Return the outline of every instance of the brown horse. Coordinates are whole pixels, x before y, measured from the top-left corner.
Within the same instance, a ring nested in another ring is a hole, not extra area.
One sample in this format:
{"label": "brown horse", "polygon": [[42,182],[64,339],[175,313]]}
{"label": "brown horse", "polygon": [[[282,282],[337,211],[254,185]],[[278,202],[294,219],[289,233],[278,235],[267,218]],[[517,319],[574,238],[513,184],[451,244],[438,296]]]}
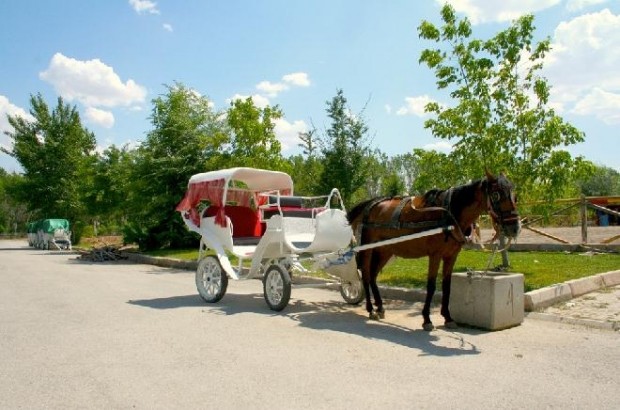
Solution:
{"label": "brown horse", "polygon": [[[423,328],[428,331],[434,328],[430,318],[430,306],[436,287],[436,279],[441,261],[443,264],[442,297],[441,312],[447,327],[456,327],[449,310],[451,275],[458,255],[469,234],[472,225],[482,213],[487,212],[491,215],[495,226],[507,237],[512,238],[518,235],[520,228],[520,222],[516,207],[516,202],[512,183],[502,174],[496,177],[487,172],[486,178],[445,190],[431,190],[421,198],[376,198],[357,204],[348,214],[348,219],[355,233],[358,245],[364,245],[399,237],[435,228],[445,228],[441,233],[392,244],[384,245],[357,252],[357,264],[362,273],[362,279],[366,297],[366,308],[371,319],[378,319],[384,317],[383,305],[376,279],[379,272],[393,256],[412,258],[429,257],[427,283],[427,293],[422,313],[424,321]],[[377,311],[373,311],[370,292],[372,290]]]}

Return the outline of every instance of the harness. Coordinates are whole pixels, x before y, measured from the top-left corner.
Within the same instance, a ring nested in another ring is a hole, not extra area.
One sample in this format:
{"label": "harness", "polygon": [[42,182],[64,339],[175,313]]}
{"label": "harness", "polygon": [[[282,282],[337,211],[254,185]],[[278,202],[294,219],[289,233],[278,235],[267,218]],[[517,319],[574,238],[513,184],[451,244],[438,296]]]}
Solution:
{"label": "harness", "polygon": [[450,225],[459,226],[460,238],[455,237],[448,228],[444,230],[445,240],[446,242],[451,235],[458,242],[462,243],[466,242],[456,219],[449,209],[449,205],[451,198],[451,190],[446,207],[435,206],[422,208],[426,210],[433,210],[442,211],[443,217],[438,220],[422,221],[416,222],[400,220],[403,209],[412,202],[412,197],[406,197],[402,198],[398,205],[393,211],[389,222],[369,222],[369,216],[372,209],[380,203],[391,198],[378,198],[368,204],[364,210],[363,214],[362,221],[356,228],[355,237],[357,243],[361,243],[361,236],[364,229],[412,229],[427,230],[435,228],[446,228]]}

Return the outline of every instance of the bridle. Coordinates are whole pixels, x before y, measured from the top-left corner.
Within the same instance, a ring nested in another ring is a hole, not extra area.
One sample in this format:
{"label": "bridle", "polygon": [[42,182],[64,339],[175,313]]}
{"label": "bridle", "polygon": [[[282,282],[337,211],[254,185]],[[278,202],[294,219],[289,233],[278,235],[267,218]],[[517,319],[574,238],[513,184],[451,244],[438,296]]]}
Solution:
{"label": "bridle", "polygon": [[519,217],[516,211],[516,199],[511,187],[507,187],[498,180],[491,181],[487,180],[486,188],[487,206],[487,213],[491,216],[493,223],[503,229],[505,225],[519,224]]}

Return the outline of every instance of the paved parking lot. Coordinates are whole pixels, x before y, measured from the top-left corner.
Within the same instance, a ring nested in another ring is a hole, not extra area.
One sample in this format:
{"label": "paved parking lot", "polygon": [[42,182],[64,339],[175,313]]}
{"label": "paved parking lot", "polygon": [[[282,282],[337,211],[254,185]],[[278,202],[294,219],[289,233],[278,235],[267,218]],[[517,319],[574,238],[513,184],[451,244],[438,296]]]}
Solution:
{"label": "paved parking lot", "polygon": [[[259,281],[230,282],[228,294],[217,304],[207,306],[196,294],[192,272],[128,262],[90,263],[76,260],[76,255],[30,249],[20,241],[0,241],[0,409],[135,408],[141,409],[206,408],[230,409],[249,408],[290,409],[379,408],[412,409],[457,408],[461,409],[536,408],[616,408],[620,381],[618,373],[619,333],[574,325],[526,319],[522,325],[496,332],[463,327],[454,331],[442,328],[430,333],[421,330],[420,304],[389,300],[386,321],[368,322],[363,308],[345,305],[336,291],[294,288],[290,305],[281,313],[270,312],[264,301]],[[438,325],[441,321],[436,310],[432,317]]]}

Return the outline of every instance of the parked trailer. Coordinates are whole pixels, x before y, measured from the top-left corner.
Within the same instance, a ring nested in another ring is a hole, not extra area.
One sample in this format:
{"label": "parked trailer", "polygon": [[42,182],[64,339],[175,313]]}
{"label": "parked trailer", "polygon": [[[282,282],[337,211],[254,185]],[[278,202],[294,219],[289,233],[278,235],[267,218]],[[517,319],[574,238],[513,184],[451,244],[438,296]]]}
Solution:
{"label": "parked trailer", "polygon": [[42,219],[29,224],[28,229],[28,237],[29,245],[42,249],[48,249],[69,250],[72,248],[71,241],[71,234],[69,221],[65,219]]}

